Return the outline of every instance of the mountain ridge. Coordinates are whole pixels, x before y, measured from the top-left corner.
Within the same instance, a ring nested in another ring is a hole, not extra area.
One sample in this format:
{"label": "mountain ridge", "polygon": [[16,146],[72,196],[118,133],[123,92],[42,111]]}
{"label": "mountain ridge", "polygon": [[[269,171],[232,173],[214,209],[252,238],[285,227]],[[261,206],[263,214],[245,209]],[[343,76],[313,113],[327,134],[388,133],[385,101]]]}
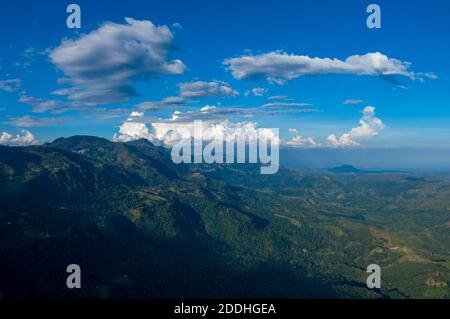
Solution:
{"label": "mountain ridge", "polygon": [[[425,296],[429,288],[421,286],[434,272],[446,273],[447,247],[445,239],[446,215],[441,213],[450,188],[448,181],[387,174],[338,174],[334,175],[285,169],[273,176],[260,175],[257,165],[176,165],[171,162],[169,151],[145,141],[122,143],[89,136],[75,136],[39,146],[21,147],[0,147],[0,259],[8,262],[0,264],[0,290],[5,298],[45,297],[90,298],[268,297],[293,298],[396,297],[398,291],[403,296]],[[393,278],[380,293],[365,288],[365,266],[373,261],[373,251],[384,251],[376,260],[389,269],[400,267],[417,281],[412,285],[388,270],[386,277]],[[65,289],[65,266],[76,262],[82,267],[85,290],[74,292]],[[405,233],[415,238],[413,247],[402,240]],[[427,261],[425,269],[419,268],[414,260]],[[427,219],[422,218],[422,207],[426,207]],[[434,291],[445,297],[445,288]],[[393,204],[397,207],[395,215],[389,210]],[[400,244],[402,250],[391,250]],[[416,229],[427,229],[423,234]]]}

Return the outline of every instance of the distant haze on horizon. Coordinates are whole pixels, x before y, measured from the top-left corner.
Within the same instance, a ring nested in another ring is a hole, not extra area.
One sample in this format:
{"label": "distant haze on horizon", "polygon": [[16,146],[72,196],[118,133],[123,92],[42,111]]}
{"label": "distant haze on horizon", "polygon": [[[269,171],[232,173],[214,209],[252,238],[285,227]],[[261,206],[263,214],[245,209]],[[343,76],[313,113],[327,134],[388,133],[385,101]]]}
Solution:
{"label": "distant haze on horizon", "polygon": [[[285,167],[294,168],[317,169],[324,169],[344,165],[351,165],[358,168],[369,169],[404,170],[414,172],[418,171],[429,172],[450,172],[450,147],[412,147],[384,148],[380,147],[374,148],[364,147],[342,148],[331,148],[327,147],[305,148],[282,145],[280,148],[280,165]],[[50,143],[58,138],[43,142],[41,143]],[[72,136],[61,136],[67,138]],[[107,139],[112,141],[112,139],[101,137]]]}
{"label": "distant haze on horizon", "polygon": [[450,149],[426,148],[354,148],[338,149],[322,148],[310,149],[282,148],[280,151],[280,161],[282,166],[298,168],[305,168],[320,169],[333,167],[348,164],[359,168],[374,169],[390,169],[416,171],[450,171]]}

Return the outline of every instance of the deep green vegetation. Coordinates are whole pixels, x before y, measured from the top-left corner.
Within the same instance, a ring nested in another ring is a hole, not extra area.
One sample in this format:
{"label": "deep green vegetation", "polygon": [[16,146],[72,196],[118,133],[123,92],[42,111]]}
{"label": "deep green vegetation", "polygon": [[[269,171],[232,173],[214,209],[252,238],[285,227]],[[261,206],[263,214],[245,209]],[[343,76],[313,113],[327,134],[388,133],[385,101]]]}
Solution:
{"label": "deep green vegetation", "polygon": [[[450,298],[450,179],[402,174],[335,174],[281,169],[277,175],[259,175],[259,166],[239,165],[174,165],[168,152],[147,142],[115,143],[99,138],[79,136],[59,139],[50,144],[21,148],[0,147],[0,294],[5,298],[42,297],[161,298],[178,297],[269,297]],[[366,266],[372,263],[380,264],[382,271],[382,290],[366,289]],[[78,263],[82,270],[82,289],[66,289],[66,265]]]}

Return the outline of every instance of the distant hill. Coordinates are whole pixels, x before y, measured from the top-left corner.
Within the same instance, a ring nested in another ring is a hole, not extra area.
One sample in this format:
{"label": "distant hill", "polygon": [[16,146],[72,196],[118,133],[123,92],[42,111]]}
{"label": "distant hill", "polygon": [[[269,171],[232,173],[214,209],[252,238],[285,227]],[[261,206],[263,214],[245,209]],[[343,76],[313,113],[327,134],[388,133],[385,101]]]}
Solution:
{"label": "distant hill", "polygon": [[[218,165],[175,165],[171,160],[169,151],[143,140],[126,143],[116,143],[92,136],[73,136],[39,146],[19,147],[0,146],[0,290],[3,299],[26,298],[223,298],[240,297],[263,298],[375,298],[434,297],[449,298],[450,250],[448,238],[450,182],[443,178],[416,178],[410,175],[392,174],[370,174],[348,165],[333,170],[339,173],[351,173],[344,177],[323,172],[282,169],[275,175],[260,175],[259,165],[230,164]],[[366,266],[375,262],[383,268],[383,289],[375,291],[366,288]],[[82,268],[82,289],[66,289],[66,266],[75,263]]]}
{"label": "distant hill", "polygon": [[362,170],[355,167],[351,165],[343,165],[341,166],[328,169],[328,171],[334,174],[352,174],[350,173],[357,174],[405,174],[408,172],[396,170]]}
{"label": "distant hill", "polygon": [[353,166],[349,165],[342,165],[342,166],[331,168],[328,171],[332,173],[338,174],[349,173],[355,173],[359,174],[366,173],[368,172],[363,170],[358,169]]}

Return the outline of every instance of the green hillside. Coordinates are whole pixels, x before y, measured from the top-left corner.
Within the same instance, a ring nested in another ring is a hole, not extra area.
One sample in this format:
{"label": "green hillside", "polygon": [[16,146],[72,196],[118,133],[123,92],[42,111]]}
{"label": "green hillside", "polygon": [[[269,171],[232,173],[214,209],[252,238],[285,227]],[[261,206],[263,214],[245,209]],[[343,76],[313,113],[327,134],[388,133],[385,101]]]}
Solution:
{"label": "green hillside", "polygon": [[[168,151],[143,140],[126,143],[115,143],[96,137],[76,136],[69,138],[60,138],[49,144],[18,148],[0,146],[0,292],[3,298],[49,297],[80,298],[270,297],[277,298],[450,298],[450,179],[414,176],[410,174],[337,174],[281,169],[277,175],[260,175],[257,165],[173,165]],[[382,289],[370,291],[366,286],[366,267],[374,262],[382,268]],[[66,265],[80,264],[82,271],[82,289],[66,289]]]}

